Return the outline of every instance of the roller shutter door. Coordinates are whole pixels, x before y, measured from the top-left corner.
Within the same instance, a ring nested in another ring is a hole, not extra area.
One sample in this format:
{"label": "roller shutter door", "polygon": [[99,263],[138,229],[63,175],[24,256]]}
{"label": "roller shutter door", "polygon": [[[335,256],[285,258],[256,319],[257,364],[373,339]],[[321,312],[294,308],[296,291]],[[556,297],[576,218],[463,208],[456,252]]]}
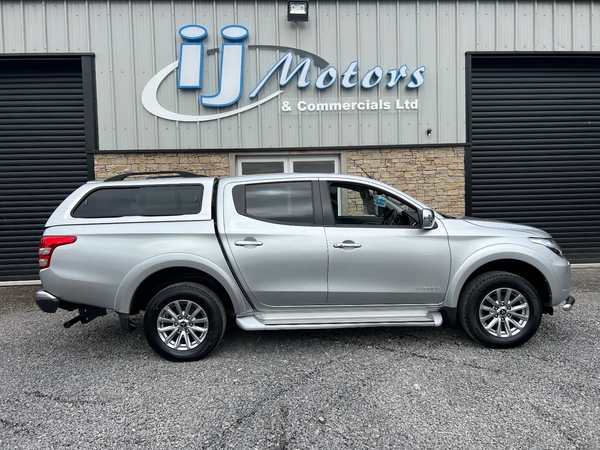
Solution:
{"label": "roller shutter door", "polygon": [[563,248],[568,259],[575,263],[600,262],[600,56],[575,54],[567,56],[531,54],[521,56],[483,55],[472,54],[467,57],[471,72],[467,114],[470,120],[467,130],[472,145],[467,157],[467,213],[479,217],[500,219],[539,227],[551,233]]}
{"label": "roller shutter door", "polygon": [[81,58],[59,60],[55,59],[0,59],[0,282],[32,280],[38,279],[38,245],[46,220],[59,203],[76,188],[88,180],[88,168],[86,149],[84,102]]}

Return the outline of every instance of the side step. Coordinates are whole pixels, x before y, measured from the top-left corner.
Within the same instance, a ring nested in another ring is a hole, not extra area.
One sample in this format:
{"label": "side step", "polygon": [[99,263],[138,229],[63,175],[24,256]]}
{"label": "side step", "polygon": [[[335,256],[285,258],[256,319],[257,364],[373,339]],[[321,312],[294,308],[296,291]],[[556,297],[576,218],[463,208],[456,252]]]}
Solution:
{"label": "side step", "polygon": [[316,329],[351,328],[368,327],[439,327],[443,320],[440,311],[435,310],[387,308],[367,309],[353,309],[314,311],[295,311],[257,312],[251,315],[236,318],[236,322],[239,327],[248,331],[271,330]]}

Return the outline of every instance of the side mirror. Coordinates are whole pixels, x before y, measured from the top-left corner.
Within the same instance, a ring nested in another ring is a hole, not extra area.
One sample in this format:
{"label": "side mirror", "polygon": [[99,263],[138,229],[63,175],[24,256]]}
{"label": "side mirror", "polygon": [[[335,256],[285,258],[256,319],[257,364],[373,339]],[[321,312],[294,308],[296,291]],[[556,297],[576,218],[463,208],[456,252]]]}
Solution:
{"label": "side mirror", "polygon": [[424,209],[419,212],[421,227],[424,230],[429,230],[434,229],[436,225],[434,212],[430,209]]}

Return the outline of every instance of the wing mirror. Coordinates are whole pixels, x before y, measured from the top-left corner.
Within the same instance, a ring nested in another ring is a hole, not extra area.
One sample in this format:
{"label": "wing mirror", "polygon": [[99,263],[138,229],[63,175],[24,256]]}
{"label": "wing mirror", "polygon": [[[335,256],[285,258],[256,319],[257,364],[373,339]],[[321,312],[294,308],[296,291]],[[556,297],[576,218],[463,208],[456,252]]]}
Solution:
{"label": "wing mirror", "polygon": [[435,216],[433,210],[425,208],[419,211],[421,227],[424,230],[430,230],[436,227]]}

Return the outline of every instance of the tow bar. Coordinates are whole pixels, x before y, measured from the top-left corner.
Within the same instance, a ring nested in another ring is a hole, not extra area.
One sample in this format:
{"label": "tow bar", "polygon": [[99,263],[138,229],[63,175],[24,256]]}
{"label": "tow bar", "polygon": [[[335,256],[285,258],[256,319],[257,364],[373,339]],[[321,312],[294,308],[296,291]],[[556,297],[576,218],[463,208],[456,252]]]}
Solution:
{"label": "tow bar", "polygon": [[87,324],[92,320],[98,317],[107,315],[107,312],[105,308],[101,308],[89,306],[83,306],[79,308],[79,315],[68,321],[63,324],[64,327],[68,329],[73,325],[79,322],[83,324]]}

